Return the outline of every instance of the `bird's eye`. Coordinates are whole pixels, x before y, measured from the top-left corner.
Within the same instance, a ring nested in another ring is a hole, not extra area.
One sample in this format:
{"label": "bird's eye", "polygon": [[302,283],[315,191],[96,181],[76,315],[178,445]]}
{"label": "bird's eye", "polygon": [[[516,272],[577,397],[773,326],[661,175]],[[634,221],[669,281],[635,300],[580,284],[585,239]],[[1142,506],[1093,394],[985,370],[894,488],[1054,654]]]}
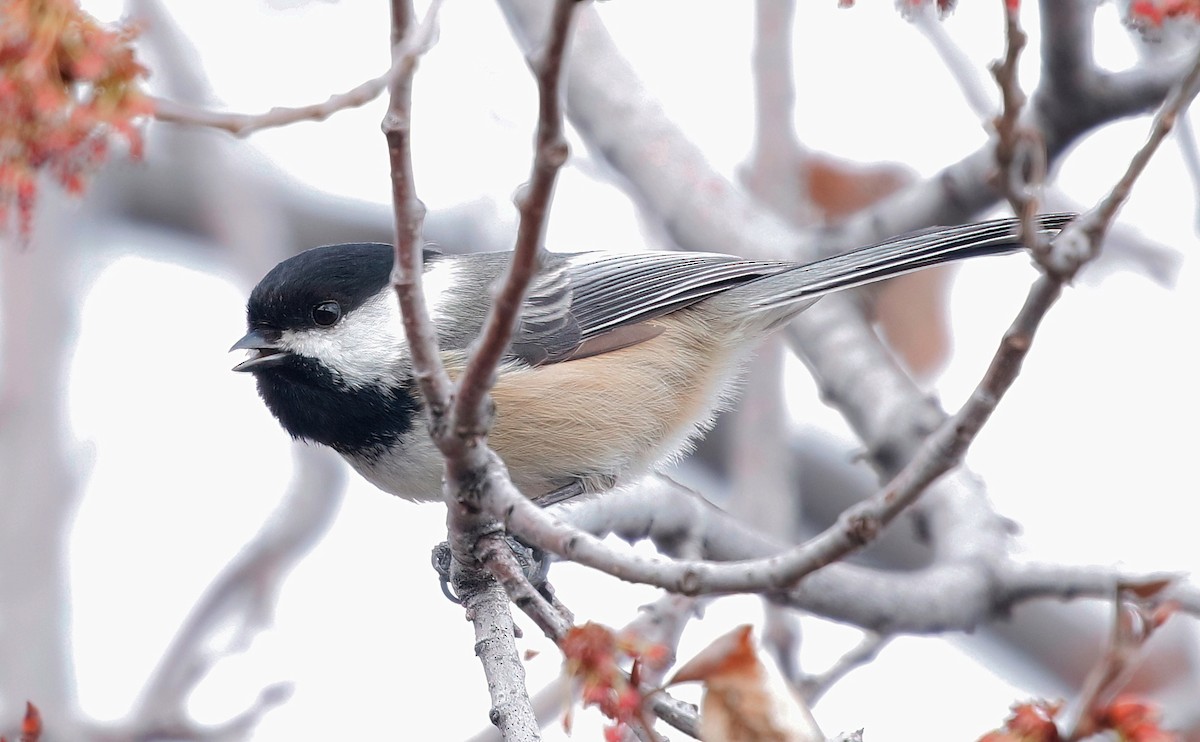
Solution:
{"label": "bird's eye", "polygon": [[331,326],[337,322],[341,316],[341,309],[339,304],[335,301],[330,300],[314,305],[311,311],[312,319],[317,325],[325,327]]}

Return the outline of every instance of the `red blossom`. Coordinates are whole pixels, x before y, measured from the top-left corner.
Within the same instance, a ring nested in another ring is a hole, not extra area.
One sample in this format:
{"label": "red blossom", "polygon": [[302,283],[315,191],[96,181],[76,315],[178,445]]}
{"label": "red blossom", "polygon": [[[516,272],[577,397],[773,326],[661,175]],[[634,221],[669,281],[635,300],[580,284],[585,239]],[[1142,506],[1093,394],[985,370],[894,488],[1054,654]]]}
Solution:
{"label": "red blossom", "polygon": [[1002,728],[992,731],[980,738],[979,742],[1060,742],[1061,738],[1054,720],[1062,708],[1061,704],[1041,700],[1014,705],[1011,709],[1011,713]]}
{"label": "red blossom", "polygon": [[0,0],[0,228],[6,226],[9,212],[16,211],[21,236],[29,236],[39,174],[45,172],[71,193],[82,193],[91,174],[103,163],[113,139],[122,139],[136,158],[142,151],[142,136],[137,124],[152,112],[152,103],[139,87],[147,72],[135,58],[131,45],[136,32],[129,28],[107,29],[79,8],[77,0]]}
{"label": "red blossom", "polygon": [[27,701],[25,715],[22,721],[20,742],[36,742],[40,739],[43,729],[42,719],[39,711],[35,705]]}
{"label": "red blossom", "polygon": [[1175,734],[1162,729],[1159,725],[1159,716],[1156,708],[1152,705],[1128,696],[1120,696],[1106,708],[1100,721],[1102,727],[1116,731],[1124,742],[1175,742],[1178,738]]}
{"label": "red blossom", "polygon": [[1200,0],[1134,0],[1129,7],[1127,21],[1133,26],[1144,29],[1160,29],[1166,21],[1174,19],[1186,20],[1194,23],[1200,21]]}
{"label": "red blossom", "polygon": [[[40,713],[36,706],[27,701],[25,714],[22,720],[18,742],[39,742],[43,731],[43,726]],[[0,734],[0,742],[8,742],[6,737]]]}
{"label": "red blossom", "polygon": [[640,691],[622,669],[622,663],[632,661],[633,665],[644,664],[657,666],[669,654],[662,645],[649,644],[632,636],[615,634],[610,628],[591,622],[570,629],[560,644],[564,657],[566,673],[576,681],[583,706],[594,706],[615,723],[605,730],[606,739],[622,739],[627,727],[644,724],[640,711],[644,700]]}

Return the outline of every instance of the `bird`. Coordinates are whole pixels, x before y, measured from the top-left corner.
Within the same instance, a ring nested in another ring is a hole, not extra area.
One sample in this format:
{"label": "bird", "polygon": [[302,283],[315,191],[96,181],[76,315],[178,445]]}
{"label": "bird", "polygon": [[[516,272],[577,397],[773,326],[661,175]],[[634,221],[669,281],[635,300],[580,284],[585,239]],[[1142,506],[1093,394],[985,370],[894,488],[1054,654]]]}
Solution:
{"label": "bird", "polygon": [[[947,262],[1020,250],[1016,218],[921,230],[810,263],[747,259],[721,254],[666,251],[543,253],[491,392],[496,415],[488,440],[522,493],[543,505],[597,494],[632,481],[680,457],[735,399],[738,377],[759,341],[824,295]],[[247,303],[247,333],[230,348],[248,353],[232,370],[250,373],[267,408],[291,437],[330,447],[377,488],[412,501],[440,499],[444,458],[431,440],[391,278],[394,247],[376,242],[318,246],[280,262],[253,288]],[[453,255],[423,248],[422,289],[438,338],[442,360],[452,378],[461,373],[490,306],[490,289],[505,272],[511,251]],[[1035,218],[1036,230],[1050,237],[1063,228],[1073,214],[1044,214]]]}

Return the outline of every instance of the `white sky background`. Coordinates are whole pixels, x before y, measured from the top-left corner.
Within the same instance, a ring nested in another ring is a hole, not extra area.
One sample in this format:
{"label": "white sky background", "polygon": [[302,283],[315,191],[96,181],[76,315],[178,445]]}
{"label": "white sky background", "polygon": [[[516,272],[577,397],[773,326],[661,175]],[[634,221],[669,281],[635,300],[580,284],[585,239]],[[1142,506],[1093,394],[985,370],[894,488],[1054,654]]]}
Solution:
{"label": "white sky background", "polygon": [[[99,234],[111,261],[87,299],[70,394],[75,434],[95,455],[71,547],[74,636],[82,708],[99,718],[120,718],[196,597],[275,505],[291,471],[288,442],[224,350],[242,334],[246,286],[234,286],[220,266],[198,264],[196,250],[159,232]],[[1168,142],[1124,211],[1126,221],[1183,253],[1186,261],[1174,292],[1127,273],[1071,289],[1051,313],[1022,376],[969,455],[1000,510],[1023,525],[1019,545],[1030,557],[1170,570],[1195,570],[1192,466],[1200,407],[1195,319],[1200,313],[1191,191],[1176,148]],[[487,691],[461,610],[442,599],[428,561],[429,548],[444,536],[443,510],[392,499],[352,476],[346,503],[330,534],[286,581],[274,625],[245,655],[222,663],[193,699],[197,717],[216,722],[238,712],[270,681],[294,680],[293,700],[267,716],[255,739],[458,739],[486,725]],[[864,2],[848,11],[827,0],[803,3],[796,38],[799,135],[811,147],[861,161],[899,161],[927,176],[979,146],[986,135],[926,41],[885,3]],[[489,197],[511,222],[510,195],[527,176],[536,103],[533,82],[493,3],[452,0],[443,8],[441,40],[420,66],[415,89],[415,171],[420,196],[432,210]],[[241,0],[168,3],[195,45],[221,106],[244,112],[314,102],[377,74],[388,65],[386,2],[301,3],[289,8]],[[751,147],[750,2],[603,2],[598,11],[651,90],[720,171],[731,177]],[[903,639],[837,686],[815,710],[827,733],[866,727],[870,739],[971,740],[1001,721],[1009,704],[1040,690],[1012,687],[942,640]],[[379,102],[328,120],[255,134],[249,142],[297,179],[333,193],[383,203],[390,194]],[[952,297],[958,355],[937,386],[947,407],[957,407],[977,380],[1035,273],[1020,255],[964,266]],[[634,209],[573,139],[574,160],[561,178],[547,239],[553,250],[635,247],[647,244]],[[1148,129],[1145,119],[1123,123],[1089,140],[1068,158],[1059,182],[1088,204],[1114,181]],[[655,591],[622,585],[569,566],[555,567],[555,585],[578,616],[621,626]],[[980,70],[1002,50],[999,2],[965,2],[945,24]],[[719,602],[684,638],[680,657],[690,656],[713,635],[761,615],[756,599]],[[852,632],[807,621],[803,661],[816,670],[855,641]],[[806,422],[846,437],[844,423],[818,403],[804,370],[796,363],[791,401]],[[1097,28],[1102,63],[1118,68],[1134,58],[1110,5]],[[521,646],[542,650],[528,665],[532,689],[557,673],[558,654],[529,626]],[[84,3],[104,18],[120,15],[115,3]],[[598,739],[584,712],[575,739]],[[112,358],[142,359],[133,372]],[[1035,82],[1035,64],[1025,64],[1026,84]],[[154,306],[181,307],[179,312],[144,312]],[[145,338],[156,339],[149,365]]]}

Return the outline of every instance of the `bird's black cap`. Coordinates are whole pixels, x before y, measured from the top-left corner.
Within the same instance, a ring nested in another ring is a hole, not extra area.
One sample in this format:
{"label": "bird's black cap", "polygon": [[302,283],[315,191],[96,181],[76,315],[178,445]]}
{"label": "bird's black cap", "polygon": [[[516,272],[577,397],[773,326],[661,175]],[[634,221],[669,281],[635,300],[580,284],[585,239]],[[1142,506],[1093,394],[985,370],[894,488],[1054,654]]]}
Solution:
{"label": "bird's black cap", "polygon": [[252,291],[247,307],[247,320],[251,329],[266,333],[312,326],[312,306],[327,300],[337,301],[343,313],[351,312],[383,289],[390,279],[394,252],[391,245],[379,243],[350,243],[313,248],[281,262],[266,275]]}

